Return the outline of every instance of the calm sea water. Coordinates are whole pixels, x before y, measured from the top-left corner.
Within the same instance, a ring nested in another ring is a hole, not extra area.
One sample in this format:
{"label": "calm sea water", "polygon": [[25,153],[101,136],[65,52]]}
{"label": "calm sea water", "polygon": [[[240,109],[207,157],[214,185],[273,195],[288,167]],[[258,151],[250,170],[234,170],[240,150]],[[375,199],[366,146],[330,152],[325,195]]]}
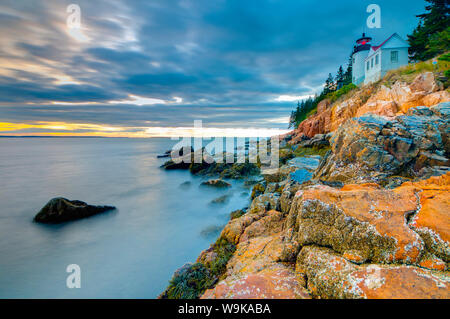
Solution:
{"label": "calm sea water", "polygon": [[[191,176],[187,171],[165,171],[158,168],[165,160],[155,158],[176,142],[167,139],[97,139],[67,138],[61,139],[31,138],[9,139],[0,137],[0,298],[155,298],[166,286],[174,271],[187,262],[194,262],[199,253],[214,241],[219,232],[210,230],[226,224],[230,212],[248,206],[248,190],[239,182],[233,182],[233,187],[228,190],[198,188],[203,178]],[[51,198],[60,196],[85,201],[90,204],[115,205],[119,210],[60,225],[40,225],[32,222],[33,217]],[[81,268],[81,289],[68,289],[66,285],[66,267],[70,264],[78,264]],[[211,200],[226,194],[230,195],[230,201],[222,205],[211,205]],[[188,181],[192,182],[190,186],[180,185]]]}

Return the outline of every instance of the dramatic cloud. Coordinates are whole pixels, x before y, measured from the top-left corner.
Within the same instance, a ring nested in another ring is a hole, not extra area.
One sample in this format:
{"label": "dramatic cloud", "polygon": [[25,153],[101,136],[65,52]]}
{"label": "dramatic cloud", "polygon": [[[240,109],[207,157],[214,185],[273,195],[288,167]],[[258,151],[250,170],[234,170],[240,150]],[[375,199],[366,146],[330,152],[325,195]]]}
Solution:
{"label": "dramatic cloud", "polygon": [[366,7],[374,1],[256,0],[167,0],[163,1],[143,0],[128,1],[124,0],[76,0],[81,9],[81,28],[75,30],[67,27],[67,7],[72,1],[43,0],[39,1],[5,0],[0,3],[0,120],[0,135],[15,132],[11,123],[17,123],[18,132],[41,132],[53,126],[45,123],[72,123],[72,127],[100,131],[113,127],[117,130],[151,127],[190,127],[195,119],[200,119],[209,127],[232,127],[286,128],[288,117],[297,100],[319,92],[328,73],[335,73],[340,65],[346,65],[355,39],[365,30],[379,43],[395,31],[405,38],[418,22],[415,15],[424,12],[425,1],[378,1],[382,11],[382,29],[369,29],[365,28],[367,16]]}

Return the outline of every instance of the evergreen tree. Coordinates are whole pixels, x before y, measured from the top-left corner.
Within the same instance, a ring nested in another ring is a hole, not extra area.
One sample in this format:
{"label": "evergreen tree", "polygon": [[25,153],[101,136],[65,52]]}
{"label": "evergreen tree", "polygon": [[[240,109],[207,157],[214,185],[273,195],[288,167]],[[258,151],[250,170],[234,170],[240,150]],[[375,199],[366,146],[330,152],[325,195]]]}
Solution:
{"label": "evergreen tree", "polygon": [[344,86],[349,84],[352,83],[352,63],[353,61],[352,56],[350,56],[348,64],[347,69],[344,75]]}
{"label": "evergreen tree", "polygon": [[301,105],[299,101],[298,100],[297,104],[295,120],[295,122],[299,124],[302,120],[304,113],[305,106],[305,102],[303,101],[302,100]]}
{"label": "evergreen tree", "polygon": [[432,33],[437,33],[442,31],[449,27],[450,4],[450,0],[425,0],[431,4],[425,7],[428,12],[417,16],[423,21],[425,26],[428,30],[428,32]]}
{"label": "evergreen tree", "polygon": [[[417,16],[420,20],[418,25],[411,35],[408,35],[408,39],[410,46],[409,51],[412,60],[423,61],[432,58],[437,55],[445,52],[449,50],[448,41],[448,34],[450,31],[450,0],[425,0],[430,4],[425,7],[427,12]],[[440,41],[442,36],[444,41]]]}
{"label": "evergreen tree", "polygon": [[337,74],[336,75],[335,81],[336,85],[336,89],[340,89],[343,86],[344,82],[344,71],[342,65],[341,65],[338,70]]}
{"label": "evergreen tree", "polygon": [[430,37],[429,42],[427,48],[427,54],[431,57],[433,57],[449,51],[450,49],[450,26],[443,31],[435,34]]}
{"label": "evergreen tree", "polygon": [[290,116],[289,121],[288,129],[296,127],[295,126],[295,111],[292,111]]}
{"label": "evergreen tree", "polygon": [[335,85],[333,77],[331,73],[329,73],[329,75],[325,83],[324,92],[325,95],[334,91],[335,89]]}
{"label": "evergreen tree", "polygon": [[299,124],[307,118],[311,111],[313,111],[317,106],[320,101],[324,98],[323,94],[319,95],[321,96],[316,96],[313,98],[309,98],[301,102],[297,102],[297,106],[295,110],[291,114],[289,126],[289,128],[292,127],[296,128]]}

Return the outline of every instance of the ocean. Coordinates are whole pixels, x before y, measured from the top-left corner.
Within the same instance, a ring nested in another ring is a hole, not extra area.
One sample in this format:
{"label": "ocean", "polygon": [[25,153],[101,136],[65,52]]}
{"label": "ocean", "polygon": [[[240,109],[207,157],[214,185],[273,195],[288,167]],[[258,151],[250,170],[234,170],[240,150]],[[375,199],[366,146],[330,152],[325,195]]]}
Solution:
{"label": "ocean", "polygon": [[[228,220],[230,212],[249,205],[249,189],[245,188],[242,181],[230,181],[233,187],[226,190],[199,188],[200,183],[208,178],[192,176],[188,171],[165,171],[158,167],[167,159],[156,159],[157,155],[171,148],[177,141],[163,138],[145,139],[105,138],[0,138],[0,298],[156,298],[164,289],[176,269],[188,262],[194,262],[201,251],[213,243]],[[94,205],[114,205],[117,210],[80,220],[58,225],[44,225],[33,223],[32,218],[53,197],[63,197],[73,200],[81,200]],[[81,288],[69,289],[65,282],[69,274],[65,269],[72,264],[80,265],[81,272]],[[229,202],[222,204],[212,204],[211,201],[223,195],[229,195]]]}

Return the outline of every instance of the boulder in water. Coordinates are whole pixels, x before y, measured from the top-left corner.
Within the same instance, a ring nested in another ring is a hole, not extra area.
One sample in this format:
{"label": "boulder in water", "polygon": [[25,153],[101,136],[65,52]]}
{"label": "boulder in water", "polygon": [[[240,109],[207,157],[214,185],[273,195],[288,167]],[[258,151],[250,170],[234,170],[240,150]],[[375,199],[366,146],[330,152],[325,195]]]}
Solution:
{"label": "boulder in water", "polygon": [[111,206],[93,206],[81,201],[75,200],[74,202],[64,198],[54,198],[47,203],[34,218],[34,221],[40,223],[45,223],[49,224],[54,223],[60,223],[79,219],[91,216],[97,214],[116,209],[115,207]]}
{"label": "boulder in water", "polygon": [[215,180],[210,180],[202,183],[201,185],[203,186],[207,186],[219,188],[227,188],[231,187],[231,184],[227,182],[220,179],[213,179]]}
{"label": "boulder in water", "polygon": [[210,204],[215,205],[225,204],[229,202],[230,196],[231,195],[224,195],[222,196],[221,196],[211,201]]}

